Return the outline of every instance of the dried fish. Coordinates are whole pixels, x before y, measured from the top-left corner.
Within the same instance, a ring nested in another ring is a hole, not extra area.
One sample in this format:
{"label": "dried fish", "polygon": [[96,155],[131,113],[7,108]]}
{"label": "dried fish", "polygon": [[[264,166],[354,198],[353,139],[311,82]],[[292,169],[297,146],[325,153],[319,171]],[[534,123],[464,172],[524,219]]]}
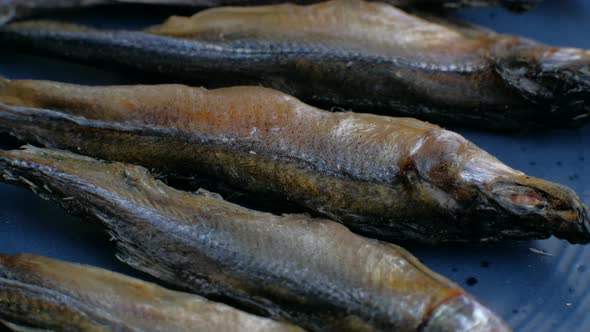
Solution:
{"label": "dried fish", "polygon": [[[38,13],[48,12],[63,9],[67,9],[101,5],[124,4],[142,4],[176,6],[212,7],[232,5],[248,5],[278,3],[282,0],[0,0],[0,24],[7,22],[13,19],[26,17]],[[542,0],[385,0],[393,5],[405,7],[442,7],[453,8],[467,6],[502,5],[512,10],[519,11],[527,10],[537,5]],[[308,3],[318,2],[321,0],[292,0],[288,2],[307,4]]]}
{"label": "dried fish", "polygon": [[316,109],[280,92],[260,87],[239,87],[211,90],[174,85],[91,87],[46,81],[6,80],[0,84],[0,132],[11,134],[23,140],[51,147],[58,147],[109,160],[130,162],[156,169],[163,174],[203,174],[223,180],[235,187],[262,197],[275,197],[298,204],[346,225],[363,234],[390,240],[410,240],[427,242],[460,241],[489,241],[510,238],[541,238],[554,235],[574,243],[587,243],[590,239],[588,210],[576,194],[567,187],[532,177],[509,167],[456,133],[411,118],[396,118],[347,112],[333,113]]}
{"label": "dried fish", "polygon": [[16,331],[158,331],[166,332],[197,331],[217,332],[222,331],[297,332],[302,330],[293,326],[245,313],[225,305],[209,301],[195,295],[168,290],[153,284],[102,269],[64,262],[40,256],[28,254],[7,255],[0,254],[0,319]]}
{"label": "dried fish", "polygon": [[[0,152],[0,169],[6,169],[43,187],[47,185],[52,191],[46,193],[69,210],[81,208],[104,223],[117,241],[121,259],[131,265],[170,283],[214,299],[223,300],[274,318],[286,319],[315,331],[509,331],[504,323],[454,283],[431,271],[410,254],[400,247],[355,235],[343,226],[332,221],[300,215],[275,215],[247,209],[227,202],[205,191],[195,194],[175,190],[154,179],[142,167],[116,163],[108,163],[69,153],[30,147],[23,151]],[[63,201],[61,196],[76,196],[76,201]]]}
{"label": "dried fish", "polygon": [[102,31],[70,24],[50,22],[24,22],[11,24],[0,29],[0,39],[7,45],[17,45],[92,64],[107,64],[166,74],[176,80],[213,87],[243,85],[261,85],[277,89],[320,107],[337,106],[357,111],[414,117],[440,124],[474,126],[487,129],[514,130],[580,126],[590,121],[590,52],[580,49],[551,47],[516,36],[500,35],[489,31],[438,19],[436,23],[406,13],[387,4],[349,0],[335,0],[306,6],[289,4],[249,7],[228,7],[205,10],[191,17],[173,17],[161,25],[143,31]]}

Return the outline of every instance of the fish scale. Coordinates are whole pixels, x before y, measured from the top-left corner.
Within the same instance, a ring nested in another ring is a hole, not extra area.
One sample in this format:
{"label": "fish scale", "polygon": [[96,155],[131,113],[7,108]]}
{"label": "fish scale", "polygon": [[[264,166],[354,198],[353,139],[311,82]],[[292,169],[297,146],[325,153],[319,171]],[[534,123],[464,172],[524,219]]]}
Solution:
{"label": "fish scale", "polygon": [[[7,44],[44,51],[58,56],[83,62],[104,64],[162,74],[172,79],[215,87],[244,84],[272,87],[319,106],[348,108],[357,111],[409,116],[442,124],[467,125],[500,130],[514,130],[542,128],[580,126],[589,120],[588,93],[590,57],[584,50],[551,47],[515,36],[504,35],[438,18],[433,21],[410,15],[385,4],[351,0],[333,0],[326,3],[306,6],[288,5],[216,8],[203,11],[189,18],[173,17],[163,24],[140,31],[103,31],[70,24],[50,22],[19,22],[0,28],[0,39]],[[298,29],[303,23],[307,29]]]}
{"label": "fish scale", "polygon": [[[53,147],[65,148],[100,158],[130,162],[156,169],[164,176],[187,176],[204,175],[229,184],[254,198],[271,197],[292,203],[340,222],[363,234],[392,241],[417,241],[433,243],[452,241],[495,241],[507,238],[541,238],[554,235],[578,244],[589,241],[587,208],[572,190],[563,186],[529,176],[509,167],[457,134],[415,119],[397,118],[347,112],[331,113],[314,108],[280,92],[260,87],[239,87],[210,90],[179,85],[88,87],[45,81],[5,81],[0,86],[0,132],[9,133],[23,140]],[[168,116],[173,109],[175,117]]]}
{"label": "fish scale", "polygon": [[[40,188],[47,186],[52,190],[42,192],[66,207],[61,197],[75,197],[72,203],[84,207],[87,215],[97,215],[116,241],[120,252],[118,257],[129,264],[175,286],[233,304],[243,309],[292,322],[314,331],[418,331],[424,325],[428,326],[423,331],[436,331],[447,326],[442,314],[437,314],[437,323],[430,322],[430,312],[446,311],[449,307],[467,311],[460,314],[463,324],[457,331],[504,332],[509,330],[501,321],[454,283],[431,271],[400,247],[355,235],[340,224],[324,219],[314,219],[304,215],[276,215],[251,210],[229,203],[202,190],[197,194],[175,190],[156,180],[142,167],[117,163],[108,163],[61,151],[29,148],[21,151],[0,151],[0,168],[25,177]],[[7,182],[25,184],[20,180],[4,178]],[[76,291],[60,285],[59,291]]]}
{"label": "fish scale", "polygon": [[303,331],[296,327],[247,314],[225,305],[208,301],[198,296],[167,290],[156,285],[101,269],[59,261],[39,256],[28,254],[7,255],[3,253],[0,257],[0,275],[5,275],[0,280],[0,319],[16,331],[37,329],[41,330],[78,331],[146,331],[178,332],[187,331],[237,331],[243,328],[254,331],[267,332]]}
{"label": "fish scale", "polygon": [[[440,64],[424,60],[416,61],[406,58],[373,54],[347,49],[331,44],[296,41],[267,41],[258,39],[216,42],[194,40],[157,36],[141,32],[124,31],[110,32],[93,31],[81,32],[19,29],[8,26],[0,30],[0,38],[14,45],[21,44],[53,53],[57,55],[84,61],[114,64],[146,71],[155,71],[184,81],[205,84],[210,87],[244,84],[262,84],[308,100],[331,106],[337,105],[348,108],[394,114],[404,113],[429,119],[432,114],[447,120],[464,116],[458,111],[444,113],[431,111],[437,103],[428,101],[428,96],[414,98],[413,85],[414,70],[420,70],[433,75],[440,73],[452,75],[477,75],[490,65],[483,63],[472,63],[463,59]],[[331,86],[339,82],[346,91],[340,91]],[[415,113],[421,109],[419,104],[423,104],[425,112]],[[486,100],[487,96],[479,96],[480,100]],[[371,92],[362,87],[371,86]],[[401,74],[391,75],[401,70]]]}

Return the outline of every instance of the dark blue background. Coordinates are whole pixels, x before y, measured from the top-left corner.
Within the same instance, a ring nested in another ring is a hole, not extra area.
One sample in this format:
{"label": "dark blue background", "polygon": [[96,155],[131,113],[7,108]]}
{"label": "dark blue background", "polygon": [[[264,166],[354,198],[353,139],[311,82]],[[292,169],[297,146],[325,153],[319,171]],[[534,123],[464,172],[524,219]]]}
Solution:
{"label": "dark blue background", "polygon": [[[503,317],[516,331],[590,331],[590,246],[573,245],[553,238],[545,241],[514,242],[485,246],[412,247],[408,248],[434,270],[456,281]],[[138,276],[144,276],[128,268],[114,258],[114,247],[99,225],[80,219],[69,217],[50,202],[44,201],[27,191],[6,185],[0,185],[0,253],[31,252],[75,262],[87,263]],[[585,165],[590,159],[590,127],[579,130],[557,131],[524,136],[511,136],[460,129],[458,131],[509,165],[533,175],[570,186],[580,195],[586,204],[590,203],[590,173]],[[502,32],[519,34],[557,45],[590,48],[590,1],[576,0],[549,0],[538,8],[524,15],[511,14],[501,9],[472,9],[457,11],[455,15]],[[37,78],[91,84],[139,83],[141,78],[14,52],[2,50],[0,54],[0,74],[13,78]],[[133,28],[157,23],[174,11],[167,9],[142,9],[125,7],[87,10],[64,17],[100,26]],[[544,250],[552,256],[540,255],[532,252],[529,248]]]}

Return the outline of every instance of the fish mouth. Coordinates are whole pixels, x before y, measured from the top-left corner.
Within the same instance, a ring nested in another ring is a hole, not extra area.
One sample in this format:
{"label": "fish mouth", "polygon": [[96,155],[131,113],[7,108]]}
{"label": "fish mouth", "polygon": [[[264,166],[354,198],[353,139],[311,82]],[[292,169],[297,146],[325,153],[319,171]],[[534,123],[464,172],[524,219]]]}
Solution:
{"label": "fish mouth", "polygon": [[505,218],[509,221],[514,218],[521,220],[517,223],[512,222],[508,226],[527,232],[536,232],[540,234],[552,235],[576,244],[590,243],[590,221],[588,209],[573,190],[557,184],[533,178],[527,178],[525,183],[505,182],[496,182],[491,187],[491,199],[505,211]]}
{"label": "fish mouth", "polygon": [[536,105],[541,110],[534,113],[538,120],[552,126],[569,127],[579,127],[590,122],[590,108],[588,104],[590,100],[590,51],[576,48],[563,48],[550,47],[527,39],[511,37],[503,37],[497,41],[492,52],[496,66],[496,70],[506,85],[515,91],[525,100]]}
{"label": "fish mouth", "polygon": [[574,232],[566,228],[563,234],[556,233],[555,235],[560,238],[566,239],[573,244],[585,244],[590,243],[590,220],[587,206],[580,206],[577,210],[577,216],[576,220],[571,222],[578,226]]}
{"label": "fish mouth", "polygon": [[[590,51],[564,48],[558,51],[552,52],[548,52],[542,57],[541,62],[540,71],[538,76],[541,80],[547,91],[552,91],[554,102],[550,109],[556,118],[562,117],[571,122],[575,128],[590,122],[590,106],[587,105],[590,100]],[[561,108],[563,110],[559,112],[555,111]]]}
{"label": "fish mouth", "polygon": [[511,331],[507,325],[491,311],[471,297],[465,294],[461,294],[450,298],[438,306],[433,311],[422,325],[419,331],[424,332],[442,332],[446,331],[465,332],[507,332]]}

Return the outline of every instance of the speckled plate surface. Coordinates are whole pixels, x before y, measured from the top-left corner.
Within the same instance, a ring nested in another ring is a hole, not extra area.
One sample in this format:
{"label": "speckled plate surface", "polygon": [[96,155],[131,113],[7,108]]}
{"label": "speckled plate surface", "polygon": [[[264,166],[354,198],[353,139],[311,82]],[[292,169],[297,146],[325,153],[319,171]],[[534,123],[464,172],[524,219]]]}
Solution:
{"label": "speckled plate surface", "polygon": [[[459,283],[498,313],[517,331],[590,331],[590,246],[573,245],[553,238],[544,241],[511,242],[485,246],[412,247],[408,248],[431,268]],[[80,219],[69,217],[50,202],[44,201],[24,190],[6,185],[0,185],[0,253],[31,252],[65,260],[96,265],[147,279],[114,259],[114,247],[99,225]],[[458,129],[456,130],[509,165],[533,175],[570,186],[580,195],[586,204],[590,204],[590,169],[586,166],[590,158],[590,126],[580,130],[560,131],[522,136],[511,136]],[[590,0],[548,0],[541,7],[524,15],[511,14],[501,9],[473,9],[458,11],[454,15],[502,32],[516,33],[557,45],[590,48]],[[0,54],[0,74],[13,78],[49,79],[88,84],[117,84],[140,83],[142,79],[128,74],[108,72],[85,66],[2,50]],[[127,7],[122,9],[104,8],[68,14],[68,19],[74,19],[100,26],[133,28],[159,22],[174,11],[162,8],[142,10]]]}

